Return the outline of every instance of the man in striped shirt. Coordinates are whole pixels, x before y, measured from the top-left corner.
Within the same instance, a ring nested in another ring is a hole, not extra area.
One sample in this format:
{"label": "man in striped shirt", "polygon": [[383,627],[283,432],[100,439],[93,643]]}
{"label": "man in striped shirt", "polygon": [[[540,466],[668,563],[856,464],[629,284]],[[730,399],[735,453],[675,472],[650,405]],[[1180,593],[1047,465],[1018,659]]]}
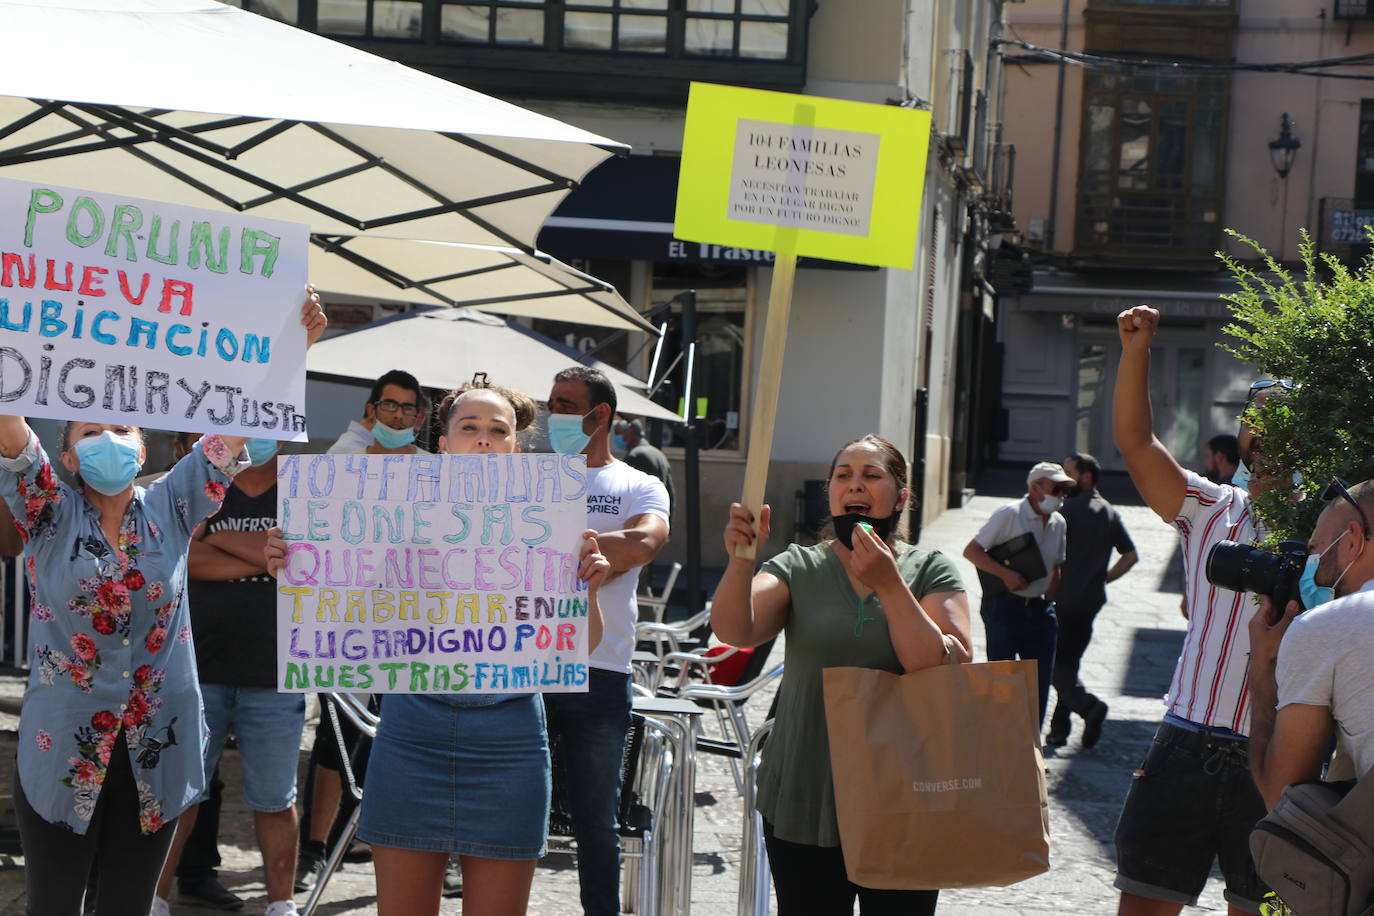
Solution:
{"label": "man in striped shirt", "polygon": [[[1186,904],[1195,904],[1216,858],[1220,860],[1230,914],[1257,913],[1265,890],[1251,863],[1247,838],[1266,808],[1250,777],[1247,757],[1250,704],[1247,679],[1251,602],[1241,594],[1211,586],[1204,573],[1208,552],[1221,539],[1252,544],[1262,537],[1250,512],[1250,493],[1242,486],[1215,483],[1183,468],[1153,434],[1149,387],[1149,358],[1159,319],[1157,310],[1140,305],[1117,316],[1122,352],[1114,396],[1113,424],[1116,444],[1142,497],[1157,514],[1180,531],[1184,555],[1188,631],[1166,700],[1167,711],[1142,765],[1136,770],[1116,831],[1118,870],[1115,885],[1122,891],[1119,916],[1173,916]],[[1254,468],[1259,456],[1253,435],[1243,426],[1239,438],[1241,462]],[[1248,486],[1256,494],[1276,483],[1255,471]]]}

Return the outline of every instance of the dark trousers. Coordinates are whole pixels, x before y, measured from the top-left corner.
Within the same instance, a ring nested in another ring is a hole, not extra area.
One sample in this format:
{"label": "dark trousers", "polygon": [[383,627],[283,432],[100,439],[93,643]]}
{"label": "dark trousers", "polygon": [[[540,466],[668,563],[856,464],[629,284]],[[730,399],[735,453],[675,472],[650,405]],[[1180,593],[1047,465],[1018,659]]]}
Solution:
{"label": "dark trousers", "polygon": [[176,869],[176,876],[179,883],[217,877],[217,870],[222,862],[217,846],[217,842],[224,785],[217,765],[210,780],[208,797],[200,803],[195,823],[184,848]]}
{"label": "dark trousers", "polygon": [[930,916],[936,912],[938,890],[884,890],[864,888],[849,881],[841,848],[813,846],[776,839],[771,823],[764,821],[764,837],[780,916],[851,916],[857,898],[861,916]]}
{"label": "dark trousers", "polygon": [[315,814],[313,810],[313,793],[316,766],[338,773],[342,786],[339,808],[333,819],[326,841],[326,850],[331,850],[342,835],[343,829],[359,802],[350,791],[344,765],[345,753],[355,782],[360,788],[364,785],[373,740],[365,737],[343,713],[337,713],[339,728],[336,736],[334,720],[322,704],[320,717],[308,761],[306,783],[302,791],[299,837],[303,849],[311,834],[311,822]]}
{"label": "dark trousers", "polygon": [[619,909],[620,834],[618,821],[624,756],[631,723],[631,688],[629,675],[591,668],[586,694],[554,693],[544,695],[549,740],[559,758],[576,843],[581,902],[585,916],[617,916]]}
{"label": "dark trousers", "polygon": [[1050,731],[1054,734],[1067,735],[1071,728],[1070,714],[1084,715],[1097,704],[1099,698],[1087,691],[1079,678],[1080,663],[1090,643],[1094,619],[1101,608],[1101,604],[1090,607],[1056,606],[1058,633],[1052,680],[1057,697],[1056,706],[1051,719]]}
{"label": "dark trousers", "polygon": [[1054,603],[1043,598],[1025,599],[1010,593],[993,597],[984,597],[981,606],[981,616],[985,627],[988,660],[1035,660],[1038,668],[1038,699],[1039,721],[1043,725],[1051,683],[1056,644],[1057,622]]}
{"label": "dark trousers", "polygon": [[175,832],[176,818],[151,836],[140,832],[140,804],[125,737],[122,730],[113,752],[87,833],[79,836],[63,825],[48,822],[29,805],[16,771],[14,801],[24,855],[28,916],[80,916],[87,887],[85,879],[98,856],[100,864],[95,911],[98,916],[148,916],[158,879]]}

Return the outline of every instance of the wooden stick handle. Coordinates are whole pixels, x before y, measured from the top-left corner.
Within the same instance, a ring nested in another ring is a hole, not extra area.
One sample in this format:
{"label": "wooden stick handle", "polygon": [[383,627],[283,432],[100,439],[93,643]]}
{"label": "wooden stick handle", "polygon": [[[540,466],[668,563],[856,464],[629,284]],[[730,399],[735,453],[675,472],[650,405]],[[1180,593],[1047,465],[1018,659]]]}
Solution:
{"label": "wooden stick handle", "polygon": [[751,415],[747,457],[741,503],[754,514],[755,543],[748,545],[737,545],[735,553],[737,557],[750,558],[756,557],[758,545],[758,524],[763,503],[773,438],[775,419],[797,261],[795,251],[779,251],[776,256],[770,290],[761,359]]}

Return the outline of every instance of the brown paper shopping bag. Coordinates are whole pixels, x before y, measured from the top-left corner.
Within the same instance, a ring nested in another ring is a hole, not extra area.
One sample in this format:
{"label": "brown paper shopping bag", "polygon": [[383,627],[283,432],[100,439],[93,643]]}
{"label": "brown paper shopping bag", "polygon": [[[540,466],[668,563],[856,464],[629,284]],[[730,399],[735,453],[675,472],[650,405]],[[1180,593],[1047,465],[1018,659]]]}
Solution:
{"label": "brown paper shopping bag", "polygon": [[1037,722],[1036,663],[1020,661],[938,666],[901,676],[865,668],[833,668],[824,670],[825,705],[840,836],[850,880],[863,887],[882,889],[931,889],[1011,884],[1049,869],[1048,804]]}

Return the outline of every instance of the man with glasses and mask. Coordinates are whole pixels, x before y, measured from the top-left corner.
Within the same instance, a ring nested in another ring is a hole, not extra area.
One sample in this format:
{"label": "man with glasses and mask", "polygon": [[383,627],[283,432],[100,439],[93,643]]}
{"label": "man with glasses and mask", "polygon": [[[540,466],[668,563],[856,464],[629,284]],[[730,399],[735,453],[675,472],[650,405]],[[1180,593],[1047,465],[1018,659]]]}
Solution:
{"label": "man with glasses and mask", "polygon": [[362,421],[351,421],[347,429],[327,451],[331,454],[430,454],[415,444],[416,433],[422,429],[427,415],[426,402],[418,382],[414,376],[402,370],[390,370],[376,380],[365,403]]}
{"label": "man with glasses and mask", "polygon": [[1301,583],[1302,603],[1290,602],[1281,612],[1266,595],[1250,623],[1252,711],[1250,761],[1253,776],[1268,808],[1273,809],[1286,785],[1318,779],[1334,738],[1340,759],[1353,764],[1353,773],[1333,774],[1330,778],[1365,778],[1374,768],[1374,615],[1374,550],[1371,546],[1370,518],[1374,516],[1374,481],[1366,481],[1348,490],[1333,477],[1324,496],[1330,502],[1320,515],[1308,544],[1309,555]]}
{"label": "man with glasses and mask", "polygon": [[614,575],[599,589],[604,628],[602,641],[589,657],[588,693],[553,693],[544,695],[550,744],[557,746],[577,845],[581,903],[586,916],[616,916],[619,912],[619,834],[617,824],[621,787],[621,765],[631,722],[631,658],[635,643],[637,569],[652,561],[669,535],[669,499],[663,482],[616,459],[610,451],[610,429],[617,407],[616,390],[603,372],[576,366],[556,374],[548,400],[548,433],[553,450],[561,454],[584,454],[587,459],[587,528],[596,529],[599,548],[611,563]]}
{"label": "man with glasses and mask", "polygon": [[[1122,891],[1118,916],[1170,916],[1195,903],[1217,858],[1225,880],[1229,914],[1257,913],[1266,889],[1253,868],[1247,839],[1254,825],[1265,813],[1264,803],[1249,776],[1247,755],[1252,699],[1248,682],[1250,597],[1210,585],[1205,576],[1206,556],[1221,539],[1256,545],[1264,537],[1250,511],[1250,496],[1283,484],[1265,473],[1258,441],[1243,423],[1238,438],[1241,461],[1231,485],[1218,484],[1183,468],[1154,434],[1149,389],[1150,350],[1158,329],[1159,311],[1141,305],[1117,315],[1122,351],[1112,406],[1115,443],[1140,494],[1151,509],[1180,532],[1184,559],[1187,633],[1166,699],[1166,714],[1128,792],[1116,831],[1118,870],[1115,886]],[[1267,380],[1254,383],[1248,401],[1292,389],[1292,383]]]}

